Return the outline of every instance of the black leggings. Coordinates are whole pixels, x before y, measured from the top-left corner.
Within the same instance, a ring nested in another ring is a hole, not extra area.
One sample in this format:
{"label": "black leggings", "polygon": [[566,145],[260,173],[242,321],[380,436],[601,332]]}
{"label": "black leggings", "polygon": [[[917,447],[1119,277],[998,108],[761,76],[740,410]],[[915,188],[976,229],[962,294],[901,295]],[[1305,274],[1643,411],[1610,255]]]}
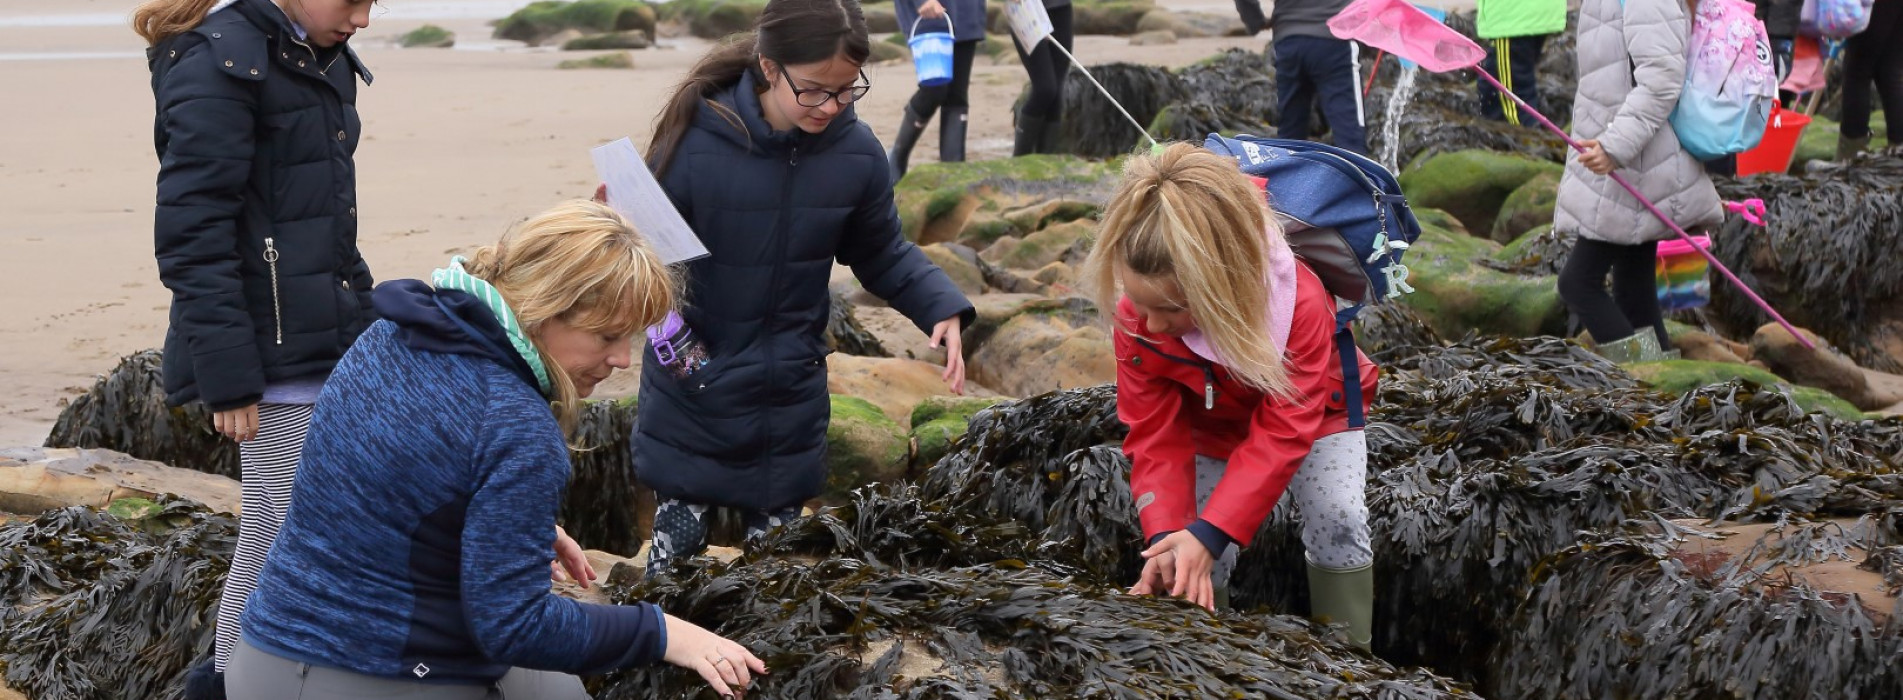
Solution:
{"label": "black leggings", "polygon": [[1889,142],[1894,144],[1903,138],[1903,1],[1885,0],[1875,3],[1871,10],[1871,22],[1866,30],[1848,40],[1845,56],[1841,130],[1843,137],[1864,138],[1870,136],[1871,92],[1872,82],[1882,104]]}
{"label": "black leggings", "polygon": [[[1657,242],[1632,245],[1615,244],[1579,237],[1558,276],[1558,287],[1561,299],[1592,335],[1595,343],[1602,344],[1627,338],[1642,328],[1650,327],[1656,332],[1662,350],[1670,347],[1669,337],[1664,325],[1657,299],[1656,278],[1656,260]],[[1606,282],[1609,271],[1612,277],[1611,294],[1607,293]]]}
{"label": "black leggings", "polygon": [[942,85],[918,88],[909,102],[912,113],[922,120],[930,120],[940,107],[960,108],[969,106],[969,88],[973,62],[979,41],[954,42],[953,49],[953,69],[951,82]]}
{"label": "black leggings", "polygon": [[[1061,115],[1065,80],[1070,67],[1068,59],[1046,42],[1040,43],[1033,52],[1027,55],[1023,46],[1013,34],[1013,43],[1030,79],[1030,93],[1023,106],[1023,114],[1034,117],[1055,118]],[[1047,9],[1053,26],[1052,37],[1068,52],[1073,46],[1072,6],[1066,6]]]}

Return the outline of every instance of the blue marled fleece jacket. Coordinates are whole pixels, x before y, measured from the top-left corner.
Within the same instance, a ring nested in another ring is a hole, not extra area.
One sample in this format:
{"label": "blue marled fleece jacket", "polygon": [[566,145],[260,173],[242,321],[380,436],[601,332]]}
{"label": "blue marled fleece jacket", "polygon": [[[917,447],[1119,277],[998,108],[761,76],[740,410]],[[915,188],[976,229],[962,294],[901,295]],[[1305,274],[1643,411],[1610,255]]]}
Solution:
{"label": "blue marled fleece jacket", "polygon": [[293,506],[243,615],[243,635],[251,645],[284,658],[371,675],[447,683],[488,684],[514,667],[591,674],[660,660],[665,650],[665,622],[656,607],[583,604],[551,593],[549,578],[558,503],[570,475],[570,462],[559,426],[493,316],[475,297],[406,279],[378,286],[373,300],[383,320],[372,325],[341,360],[318,400],[293,490]]}

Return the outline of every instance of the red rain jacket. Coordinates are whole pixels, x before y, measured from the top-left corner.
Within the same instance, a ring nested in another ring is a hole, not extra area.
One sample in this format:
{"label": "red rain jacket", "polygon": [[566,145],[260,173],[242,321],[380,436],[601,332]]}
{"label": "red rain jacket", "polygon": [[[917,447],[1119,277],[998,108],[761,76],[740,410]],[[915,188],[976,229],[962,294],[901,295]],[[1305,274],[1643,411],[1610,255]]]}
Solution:
{"label": "red rain jacket", "polygon": [[[1127,298],[1118,303],[1118,319],[1138,319],[1131,325],[1117,324],[1113,343],[1117,357],[1118,415],[1130,429],[1123,448],[1132,461],[1131,486],[1146,539],[1184,528],[1198,519],[1194,459],[1199,454],[1228,461],[1229,466],[1200,517],[1246,547],[1272,510],[1317,439],[1349,429],[1341,368],[1334,339],[1334,300],[1306,263],[1297,265],[1297,297],[1284,362],[1291,382],[1303,401],[1275,399],[1232,378],[1227,369],[1201,358],[1176,337],[1136,338],[1125,329],[1142,330],[1143,322]],[[1378,368],[1357,350],[1364,400],[1371,403],[1378,383]],[[1214,391],[1213,406],[1205,409],[1206,388]]]}

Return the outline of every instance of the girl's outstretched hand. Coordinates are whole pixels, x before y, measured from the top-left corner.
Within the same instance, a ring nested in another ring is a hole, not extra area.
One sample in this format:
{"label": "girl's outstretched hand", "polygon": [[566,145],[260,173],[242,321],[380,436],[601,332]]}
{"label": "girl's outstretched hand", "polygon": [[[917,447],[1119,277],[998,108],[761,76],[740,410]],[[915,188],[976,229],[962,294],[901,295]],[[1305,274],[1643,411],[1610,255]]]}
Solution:
{"label": "girl's outstretched hand", "polygon": [[558,525],[554,545],[556,559],[551,563],[552,579],[557,581],[572,580],[584,589],[590,588],[596,573],[581,546]]}
{"label": "girl's outstretched hand", "polygon": [[940,347],[942,341],[946,354],[946,367],[941,376],[948,383],[955,394],[964,395],[965,364],[962,354],[961,321],[959,316],[955,315],[934,325],[929,347],[936,349]]}
{"label": "girl's outstretched hand", "polygon": [[717,694],[724,698],[741,698],[751,683],[753,675],[764,675],[768,673],[765,663],[740,644],[726,639],[690,622],[665,614],[667,645],[663,660],[673,665],[693,670],[701,676]]}
{"label": "girl's outstretched hand", "polygon": [[[1194,604],[1213,611],[1215,599],[1212,575],[1214,557],[1191,532],[1186,529],[1172,533],[1140,553],[1147,560],[1137,586],[1130,591],[1135,595],[1154,594],[1167,585],[1171,596],[1184,597]],[[1152,567],[1157,569],[1153,583]]]}

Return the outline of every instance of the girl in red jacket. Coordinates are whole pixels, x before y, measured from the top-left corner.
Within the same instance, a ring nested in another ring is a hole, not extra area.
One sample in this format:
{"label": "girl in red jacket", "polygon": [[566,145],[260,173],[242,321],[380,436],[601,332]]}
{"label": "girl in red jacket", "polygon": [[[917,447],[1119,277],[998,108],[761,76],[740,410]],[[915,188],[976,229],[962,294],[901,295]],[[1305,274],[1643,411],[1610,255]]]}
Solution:
{"label": "girl in red jacket", "polygon": [[[1223,603],[1238,548],[1247,545],[1278,502],[1292,501],[1302,515],[1313,614],[1317,619],[1347,624],[1351,639],[1365,648],[1371,639],[1373,594],[1372,555],[1364,494],[1366,447],[1362,431],[1349,426],[1340,361],[1333,340],[1335,303],[1313,270],[1293,255],[1258,188],[1228,158],[1179,142],[1156,155],[1131,157],[1084,271],[1097,291],[1099,308],[1113,309],[1119,417],[1130,429],[1123,448],[1132,461],[1130,485],[1149,547],[1134,593],[1179,595],[1207,608]],[[1360,355],[1363,397],[1373,397],[1378,369]]]}

